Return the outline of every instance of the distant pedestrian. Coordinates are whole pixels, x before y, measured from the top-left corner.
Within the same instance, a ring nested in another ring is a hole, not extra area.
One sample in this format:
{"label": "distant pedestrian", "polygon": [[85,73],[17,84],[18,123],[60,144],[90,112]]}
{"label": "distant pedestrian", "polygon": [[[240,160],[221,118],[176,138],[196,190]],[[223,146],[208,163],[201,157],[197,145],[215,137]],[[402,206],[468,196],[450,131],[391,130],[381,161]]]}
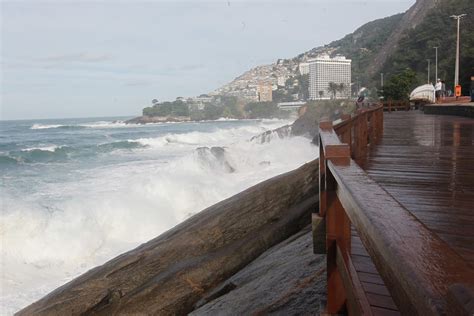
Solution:
{"label": "distant pedestrian", "polygon": [[446,85],[444,80],[441,80],[442,85],[441,94],[442,99],[444,100],[446,96]]}
{"label": "distant pedestrian", "polygon": [[438,103],[440,99],[441,95],[442,87],[441,78],[440,80],[438,77],[437,82],[435,86],[435,90],[436,102]]}

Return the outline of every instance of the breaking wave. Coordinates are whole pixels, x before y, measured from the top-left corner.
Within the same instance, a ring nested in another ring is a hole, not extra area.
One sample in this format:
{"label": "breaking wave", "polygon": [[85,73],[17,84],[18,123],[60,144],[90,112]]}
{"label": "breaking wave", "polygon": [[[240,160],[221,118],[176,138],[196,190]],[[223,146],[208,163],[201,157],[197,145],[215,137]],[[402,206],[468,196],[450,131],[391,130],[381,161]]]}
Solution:
{"label": "breaking wave", "polygon": [[91,268],[104,263],[115,256],[155,237],[203,209],[266,179],[298,167],[302,164],[316,158],[318,149],[303,137],[275,137],[269,142],[250,141],[251,137],[283,124],[278,122],[269,121],[256,125],[249,125],[233,128],[216,128],[209,132],[198,131],[165,134],[157,137],[149,137],[109,142],[92,146],[77,147],[46,144],[42,146],[24,148],[0,157],[0,164],[13,164],[31,162],[53,162],[62,161],[90,153],[97,154],[111,154],[124,151],[136,155],[137,159],[115,164],[100,165],[84,170],[65,182],[44,183],[38,190],[38,195],[24,196],[22,192],[7,190],[0,192],[4,211],[0,215],[1,262],[3,291],[0,296],[0,303],[6,314],[10,314],[40,298],[52,290]]}

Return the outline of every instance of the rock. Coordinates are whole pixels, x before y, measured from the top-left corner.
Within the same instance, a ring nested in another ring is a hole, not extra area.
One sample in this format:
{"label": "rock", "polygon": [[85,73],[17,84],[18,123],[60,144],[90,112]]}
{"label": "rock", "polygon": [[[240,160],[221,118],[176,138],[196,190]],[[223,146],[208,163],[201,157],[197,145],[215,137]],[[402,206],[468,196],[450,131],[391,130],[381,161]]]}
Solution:
{"label": "rock", "polygon": [[320,300],[325,299],[326,287],[326,261],[324,255],[314,255],[312,249],[312,236],[310,226],[306,228],[265,252],[254,261],[227,280],[220,286],[197,304],[197,309],[189,314],[194,316],[207,315],[260,315],[267,314],[292,315],[319,315]]}
{"label": "rock", "polygon": [[271,141],[274,137],[283,138],[290,136],[291,132],[291,125],[287,125],[271,130],[269,130],[258,135],[254,136],[249,140],[252,141],[256,141],[261,144],[266,143]]}
{"label": "rock", "polygon": [[250,263],[268,249],[310,224],[311,212],[317,205],[318,179],[319,160],[315,160],[295,170],[278,176],[263,182],[204,210],[156,238],[93,269],[55,290],[43,298],[20,311],[18,315],[181,315],[191,312],[197,302],[214,289]]}
{"label": "rock", "polygon": [[231,166],[230,162],[228,160],[226,155],[225,148],[221,147],[198,147],[196,150],[198,157],[199,161],[204,165],[212,169],[218,168],[217,169],[227,173],[233,173],[235,170],[235,168]]}
{"label": "rock", "polygon": [[175,116],[177,117],[171,116],[162,117],[156,116],[140,116],[135,118],[125,121],[126,124],[143,124],[154,123],[175,122],[186,122],[191,120],[190,117],[184,116]]}

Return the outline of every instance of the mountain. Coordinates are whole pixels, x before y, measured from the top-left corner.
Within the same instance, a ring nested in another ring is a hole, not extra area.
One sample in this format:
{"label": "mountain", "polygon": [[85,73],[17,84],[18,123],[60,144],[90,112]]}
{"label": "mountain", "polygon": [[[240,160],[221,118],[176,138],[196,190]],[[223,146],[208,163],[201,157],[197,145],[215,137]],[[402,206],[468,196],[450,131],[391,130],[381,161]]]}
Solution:
{"label": "mountain", "polygon": [[380,72],[384,72],[387,79],[408,67],[413,69],[418,75],[418,84],[426,81],[427,63],[426,59],[431,58],[433,67],[432,72],[434,81],[434,62],[435,56],[434,46],[439,46],[439,76],[446,80],[447,85],[451,87],[454,76],[455,35],[455,21],[448,16],[467,12],[468,16],[463,19],[461,35],[462,40],[461,53],[461,82],[464,91],[467,91],[473,70],[474,56],[474,39],[472,31],[474,27],[474,7],[471,0],[419,0],[406,12],[369,22],[342,38],[326,45],[314,48],[291,59],[280,59],[273,64],[255,67],[214,92],[214,94],[228,94],[245,97],[254,96],[258,82],[269,81],[277,88],[277,95],[290,95],[295,82],[285,82],[291,78],[298,78],[299,72],[299,64],[324,53],[334,56],[340,54],[352,59],[352,76],[354,84],[354,89],[362,86],[377,87]]}
{"label": "mountain", "polygon": [[427,59],[431,60],[430,81],[435,82],[435,51],[433,47],[438,46],[438,77],[446,81],[447,89],[453,89],[456,47],[456,22],[450,15],[468,14],[461,20],[460,37],[460,81],[464,94],[468,94],[470,83],[470,77],[474,75],[474,31],[474,8],[472,0],[443,0],[436,3],[426,14],[423,19],[415,28],[407,30],[401,35],[396,46],[392,49],[390,54],[380,71],[389,74],[395,74],[407,68],[414,70],[418,78],[418,83],[427,83]]}

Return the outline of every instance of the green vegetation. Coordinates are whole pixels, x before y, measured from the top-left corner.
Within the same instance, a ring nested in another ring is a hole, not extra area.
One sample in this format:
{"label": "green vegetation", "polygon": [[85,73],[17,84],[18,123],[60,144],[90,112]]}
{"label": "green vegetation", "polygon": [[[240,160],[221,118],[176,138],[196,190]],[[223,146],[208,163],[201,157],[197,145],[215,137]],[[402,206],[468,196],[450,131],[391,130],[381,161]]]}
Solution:
{"label": "green vegetation", "polygon": [[389,81],[384,85],[384,88],[381,94],[384,98],[384,100],[396,100],[400,101],[409,99],[409,94],[417,84],[417,81],[415,72],[409,69],[407,69],[396,75],[391,76]]}
{"label": "green vegetation", "polygon": [[[143,116],[175,117],[180,116],[186,116],[195,121],[206,120],[215,120],[223,117],[228,118],[282,118],[288,116],[288,112],[279,110],[276,102],[253,102],[249,103],[244,106],[243,101],[234,96],[216,96],[207,102],[203,103],[190,100],[184,101],[182,99],[171,102],[165,102],[159,103],[154,99],[151,106],[143,109]],[[208,97],[204,95],[200,97]]]}
{"label": "green vegetation", "polygon": [[271,118],[278,117],[279,112],[279,108],[275,102],[252,102],[247,104],[246,104],[244,108],[245,112],[246,113],[248,118]]}
{"label": "green vegetation", "polygon": [[447,89],[453,89],[456,45],[456,21],[449,17],[454,14],[466,13],[468,15],[461,20],[460,76],[460,83],[465,94],[469,90],[470,76],[474,74],[474,26],[474,8],[472,0],[445,0],[439,2],[437,6],[429,12],[425,19],[414,29],[405,33],[396,50],[387,61],[382,70],[386,75],[397,74],[408,68],[414,70],[417,75],[416,85],[427,82],[427,59],[431,59],[431,81],[435,82],[435,53],[434,46],[439,46],[438,65],[438,77],[446,81]]}
{"label": "green vegetation", "polygon": [[368,86],[373,83],[372,79],[367,76],[367,69],[375,56],[382,47],[390,35],[400,22],[403,16],[403,13],[384,18],[376,20],[365,24],[352,33],[339,40],[332,42],[327,46],[335,48],[334,54],[340,54],[352,59],[352,78],[355,83],[354,87],[361,86]]}
{"label": "green vegetation", "polygon": [[[343,82],[338,84],[333,82],[329,82],[327,90],[332,96],[333,99],[337,98],[336,97],[337,92],[338,92],[342,93],[346,87]],[[323,91],[319,91],[319,95],[321,96],[323,95]]]}
{"label": "green vegetation", "polygon": [[288,78],[285,83],[285,86],[274,91],[272,97],[273,101],[278,102],[287,102],[294,101],[296,95],[298,99],[303,100],[307,100],[309,96],[309,77],[308,73],[303,75],[298,75]]}
{"label": "green vegetation", "polygon": [[188,107],[186,103],[180,100],[178,100],[171,102],[165,102],[161,103],[155,102],[151,102],[155,105],[143,109],[143,116],[160,116],[164,117],[169,116],[189,116],[189,111]]}

